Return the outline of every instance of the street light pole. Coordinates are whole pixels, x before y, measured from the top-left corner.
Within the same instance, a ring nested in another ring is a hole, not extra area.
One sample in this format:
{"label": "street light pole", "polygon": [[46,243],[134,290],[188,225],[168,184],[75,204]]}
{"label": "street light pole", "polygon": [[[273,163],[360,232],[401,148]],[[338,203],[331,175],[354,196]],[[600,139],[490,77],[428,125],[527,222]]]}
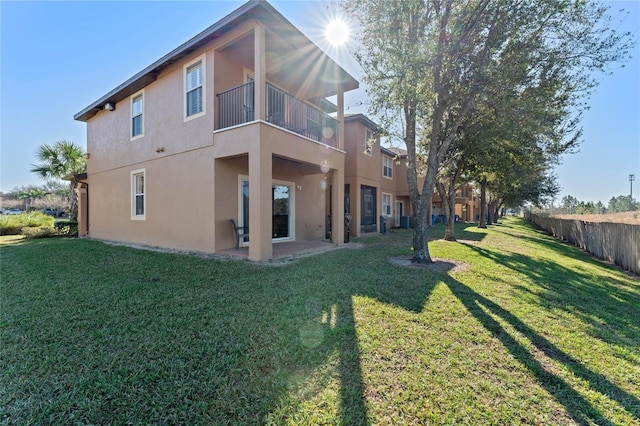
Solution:
{"label": "street light pole", "polygon": [[633,181],[635,180],[635,176],[634,174],[630,174],[629,176],[630,186],[630,198],[633,199]]}

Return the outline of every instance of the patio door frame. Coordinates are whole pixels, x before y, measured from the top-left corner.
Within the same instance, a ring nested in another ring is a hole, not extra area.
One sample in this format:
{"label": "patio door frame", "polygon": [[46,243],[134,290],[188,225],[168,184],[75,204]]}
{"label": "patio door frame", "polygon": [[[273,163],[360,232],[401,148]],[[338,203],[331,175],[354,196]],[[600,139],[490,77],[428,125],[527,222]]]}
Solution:
{"label": "patio door frame", "polygon": [[[271,185],[272,189],[277,185],[280,186],[287,186],[289,189],[289,211],[288,226],[289,236],[280,238],[272,238],[272,243],[288,241],[295,241],[295,192],[296,186],[295,182],[272,179]],[[238,175],[238,216],[237,220],[238,226],[248,226],[245,222],[245,209],[243,201],[243,182],[249,182],[249,175]],[[239,245],[248,247],[251,241],[241,241]],[[272,197],[271,215],[273,219],[273,205],[274,201]],[[273,236],[273,227],[271,233]],[[250,188],[249,190],[249,197],[250,195]]]}
{"label": "patio door frame", "polygon": [[361,220],[360,224],[361,226],[361,233],[365,233],[378,232],[377,223],[377,197],[378,189],[379,188],[367,185],[361,185],[360,189],[361,193],[361,197],[360,204],[361,208],[360,212]]}
{"label": "patio door frame", "polygon": [[394,214],[395,224],[396,227],[399,227],[401,222],[401,217],[404,216],[404,203],[405,202],[396,200],[395,203],[395,210]]}

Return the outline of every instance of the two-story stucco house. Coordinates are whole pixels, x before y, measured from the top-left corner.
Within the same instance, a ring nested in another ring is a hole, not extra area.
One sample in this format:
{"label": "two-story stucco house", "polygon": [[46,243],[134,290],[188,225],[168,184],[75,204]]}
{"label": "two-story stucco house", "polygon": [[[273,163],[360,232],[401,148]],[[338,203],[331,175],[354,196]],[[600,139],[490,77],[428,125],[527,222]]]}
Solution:
{"label": "two-story stucco house", "polygon": [[[87,173],[80,186],[79,221],[81,235],[98,239],[209,253],[234,248],[238,242],[230,221],[248,229],[249,237],[240,239],[240,244],[248,247],[248,257],[254,261],[272,258],[272,244],[282,241],[323,240],[327,234],[327,216],[332,215],[334,229],[343,229],[345,173],[344,93],[358,87],[358,82],[305,36],[267,2],[254,0],[247,3],[135,75],[76,114],[74,118],[87,123]],[[342,233],[334,233],[333,243],[342,244]],[[328,101],[328,96],[337,99],[335,104]]]}

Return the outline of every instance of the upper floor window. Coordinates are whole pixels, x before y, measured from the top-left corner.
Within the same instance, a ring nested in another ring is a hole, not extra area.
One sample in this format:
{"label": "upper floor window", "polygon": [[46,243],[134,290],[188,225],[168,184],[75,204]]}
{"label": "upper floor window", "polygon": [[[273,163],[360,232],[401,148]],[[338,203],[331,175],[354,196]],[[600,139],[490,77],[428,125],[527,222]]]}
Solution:
{"label": "upper floor window", "polygon": [[188,118],[193,117],[204,112],[204,62],[202,58],[191,64],[186,66],[185,67],[185,117]]}
{"label": "upper floor window", "polygon": [[132,139],[143,136],[143,97],[143,93],[139,93],[131,98],[131,137]]}
{"label": "upper floor window", "polygon": [[392,158],[387,156],[383,156],[383,176],[384,176],[388,178],[392,178],[393,176],[393,160]]}
{"label": "upper floor window", "polygon": [[371,130],[367,129],[365,129],[365,148],[364,153],[367,155],[371,156],[372,152],[373,146],[375,142],[373,139],[373,134]]}
{"label": "upper floor window", "polygon": [[145,220],[145,169],[131,171],[131,181],[132,189],[131,194],[132,198],[131,202],[132,206],[132,211],[131,218],[137,220]]}

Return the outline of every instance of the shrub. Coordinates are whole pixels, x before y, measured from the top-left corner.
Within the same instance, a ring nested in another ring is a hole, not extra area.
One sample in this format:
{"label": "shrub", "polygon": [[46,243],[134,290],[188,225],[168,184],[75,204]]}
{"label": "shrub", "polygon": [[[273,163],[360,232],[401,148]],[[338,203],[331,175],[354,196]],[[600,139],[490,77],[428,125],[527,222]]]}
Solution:
{"label": "shrub", "polygon": [[29,227],[53,227],[54,219],[38,211],[25,213],[19,215],[5,216],[0,217],[0,235],[17,235],[21,233],[22,228]]}
{"label": "shrub", "polygon": [[23,235],[28,239],[45,238],[55,236],[58,234],[55,228],[51,226],[40,226],[38,227],[26,227],[22,228],[21,233]]}
{"label": "shrub", "polygon": [[59,221],[54,224],[56,231],[57,235],[64,236],[72,236],[74,237],[78,235],[78,221]]}

